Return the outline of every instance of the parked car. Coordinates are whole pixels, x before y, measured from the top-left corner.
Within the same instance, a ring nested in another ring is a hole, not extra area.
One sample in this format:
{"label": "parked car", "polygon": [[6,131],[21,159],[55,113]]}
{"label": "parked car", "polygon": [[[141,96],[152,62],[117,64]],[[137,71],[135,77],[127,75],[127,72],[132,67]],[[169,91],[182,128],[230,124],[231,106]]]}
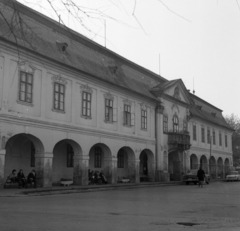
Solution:
{"label": "parked car", "polygon": [[[187,186],[190,183],[192,183],[196,185],[199,181],[197,175],[197,171],[199,170],[191,170],[190,172],[184,175],[183,176],[182,181],[186,183]],[[205,178],[204,182],[207,184],[211,183],[210,182],[210,178],[211,179],[209,174],[205,174]]]}
{"label": "parked car", "polygon": [[230,174],[226,176],[226,180],[229,181],[239,181],[240,177],[240,176],[238,172],[239,171],[231,171],[231,173]]}

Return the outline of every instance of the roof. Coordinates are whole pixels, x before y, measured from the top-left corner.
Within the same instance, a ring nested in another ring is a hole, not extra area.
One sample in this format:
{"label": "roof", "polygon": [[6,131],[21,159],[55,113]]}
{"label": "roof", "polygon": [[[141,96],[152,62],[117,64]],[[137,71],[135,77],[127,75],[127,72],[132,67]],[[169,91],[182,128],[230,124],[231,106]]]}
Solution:
{"label": "roof", "polygon": [[[222,110],[219,109],[205,101],[198,97],[190,93],[189,94],[192,99],[194,103],[190,109],[190,113],[191,113],[193,117],[197,117],[209,122],[228,129],[233,131],[232,127],[226,122],[222,114]],[[201,104],[201,105],[198,104],[202,103]]]}
{"label": "roof", "polygon": [[[4,18],[0,14],[0,39],[6,39],[18,45],[18,47],[22,47],[68,66],[92,75],[97,78],[125,88],[151,98],[156,99],[154,95],[149,90],[154,86],[161,82],[166,82],[167,80],[160,76],[132,62],[109,50],[81,35],[43,15],[15,1],[9,0],[0,0],[0,4],[4,3],[4,6],[1,7],[1,11],[4,16]],[[58,45],[62,43],[67,44],[67,49],[63,52]],[[13,25],[11,30],[8,25],[8,24]],[[13,10],[17,8],[17,12]]]}

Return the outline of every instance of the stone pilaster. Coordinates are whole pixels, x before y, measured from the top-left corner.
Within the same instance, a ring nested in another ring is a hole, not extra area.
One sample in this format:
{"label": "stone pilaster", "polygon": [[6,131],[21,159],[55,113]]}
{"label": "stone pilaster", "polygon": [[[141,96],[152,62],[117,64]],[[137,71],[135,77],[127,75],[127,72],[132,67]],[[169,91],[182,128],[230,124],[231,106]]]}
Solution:
{"label": "stone pilaster", "polygon": [[51,153],[43,153],[39,154],[35,154],[35,169],[37,176],[37,184],[38,186],[47,187],[51,187],[52,185],[52,164],[53,154]]}
{"label": "stone pilaster", "polygon": [[156,107],[155,113],[156,112],[155,118],[156,117],[155,123],[156,129],[156,168],[155,177],[156,181],[162,181],[163,160],[163,145],[164,147],[163,140],[163,112],[164,108],[161,104],[161,102],[159,102]]}
{"label": "stone pilaster", "polygon": [[129,160],[128,163],[128,175],[130,179],[130,182],[135,183],[139,183],[140,181],[139,168],[140,160]]}
{"label": "stone pilaster", "polygon": [[6,150],[4,149],[0,149],[0,185],[3,184],[4,184],[4,176],[5,164],[5,160]]}
{"label": "stone pilaster", "polygon": [[155,181],[155,169],[156,165],[155,161],[149,162],[148,160],[148,176],[149,180],[154,181]]}
{"label": "stone pilaster", "polygon": [[111,158],[107,159],[104,159],[104,174],[106,177],[108,181],[108,183],[117,183],[117,158]]}
{"label": "stone pilaster", "polygon": [[73,184],[76,185],[88,185],[88,174],[89,160],[89,156],[74,156],[74,160],[73,177]]}

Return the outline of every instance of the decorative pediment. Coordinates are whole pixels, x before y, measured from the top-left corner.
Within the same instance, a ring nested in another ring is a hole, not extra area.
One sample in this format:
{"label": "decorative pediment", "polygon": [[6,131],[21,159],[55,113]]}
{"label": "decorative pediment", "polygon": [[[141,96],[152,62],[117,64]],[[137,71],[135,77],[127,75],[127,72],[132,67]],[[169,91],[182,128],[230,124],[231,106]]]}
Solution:
{"label": "decorative pediment", "polygon": [[54,82],[58,82],[58,83],[66,85],[67,83],[67,79],[63,78],[59,73],[59,75],[55,75],[51,77],[52,81]]}
{"label": "decorative pediment", "polygon": [[142,102],[141,104],[140,102],[140,106],[142,110],[146,110],[151,107]]}
{"label": "decorative pediment", "polygon": [[36,69],[36,67],[35,67],[28,61],[20,61],[19,60],[18,65],[19,70],[29,73],[35,74],[34,73]]}
{"label": "decorative pediment", "polygon": [[86,92],[93,93],[92,87],[91,89],[88,85],[89,84],[84,84],[86,85],[82,84],[80,87],[82,93],[83,91]]}
{"label": "decorative pediment", "polygon": [[172,104],[172,108],[171,106],[173,112],[174,110],[174,109],[178,111],[179,114],[180,112],[180,110],[177,104]]}
{"label": "decorative pediment", "polygon": [[114,99],[114,96],[109,92],[108,92],[104,94],[104,98],[106,98],[112,100]]}

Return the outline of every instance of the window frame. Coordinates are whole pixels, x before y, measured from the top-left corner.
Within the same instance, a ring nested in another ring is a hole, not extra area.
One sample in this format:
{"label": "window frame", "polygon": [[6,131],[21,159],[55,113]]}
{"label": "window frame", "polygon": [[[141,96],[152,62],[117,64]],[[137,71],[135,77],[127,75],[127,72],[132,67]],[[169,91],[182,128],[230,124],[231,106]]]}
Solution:
{"label": "window frame", "polygon": [[174,132],[178,133],[179,129],[179,119],[177,115],[174,115],[173,118],[173,132]]}
{"label": "window frame", "polygon": [[210,136],[211,132],[210,134],[210,128],[207,128],[207,143],[210,144],[211,142],[211,134]]}
{"label": "window frame", "polygon": [[195,140],[196,142],[197,138],[197,128],[196,124],[193,124],[193,140]]}
{"label": "window frame", "polygon": [[222,134],[223,133],[219,132],[219,146],[222,146]]}
{"label": "window frame", "polygon": [[[19,90],[18,97],[18,102],[26,104],[33,104],[33,88],[34,74],[21,70],[19,72],[19,87],[18,92]],[[27,95],[30,94],[30,101],[27,100]],[[28,82],[28,78],[30,75],[31,83]],[[22,76],[25,75],[25,81],[22,80]],[[21,90],[23,84],[24,86],[24,91]],[[22,92],[24,96],[24,99],[21,98]],[[28,93],[28,89],[30,89],[30,93]],[[29,85],[30,87],[30,88],[28,87]]]}
{"label": "window frame", "polygon": [[[65,112],[65,98],[66,86],[64,84],[56,82],[54,82],[53,85],[53,110],[58,111]],[[58,86],[58,90],[56,92],[56,86]],[[63,92],[61,92],[61,86],[63,90]],[[57,100],[55,97],[57,94]],[[61,107],[61,102],[62,104],[62,110]],[[62,97],[62,102],[61,99],[61,95]],[[56,105],[57,102],[57,107]]]}
{"label": "window frame", "polygon": [[[91,111],[92,103],[92,93],[91,93],[87,91],[82,91],[82,116],[86,118],[91,118],[92,110]],[[85,104],[86,102],[86,106]]]}
{"label": "window frame", "polygon": [[141,109],[141,129],[146,130],[147,130],[147,109]]}
{"label": "window frame", "polygon": [[205,128],[203,127],[201,127],[201,142],[204,143],[205,143]]}
{"label": "window frame", "polygon": [[117,156],[117,168],[124,168],[124,158],[125,152],[122,148],[120,151],[119,149],[119,152]]}
{"label": "window frame", "polygon": [[124,123],[123,124],[127,126],[131,126],[131,106],[127,104],[124,104]]}
{"label": "window frame", "polygon": [[113,103],[113,99],[105,98],[105,122],[114,122],[114,112]]}
{"label": "window frame", "polygon": [[216,145],[216,135],[215,130],[212,131],[213,141],[213,145]]}
{"label": "window frame", "polygon": [[94,150],[94,168],[101,168],[102,166],[102,151],[101,147],[95,147]]}
{"label": "window frame", "polygon": [[168,117],[169,116],[165,115],[163,117],[163,132],[166,133],[168,132]]}

